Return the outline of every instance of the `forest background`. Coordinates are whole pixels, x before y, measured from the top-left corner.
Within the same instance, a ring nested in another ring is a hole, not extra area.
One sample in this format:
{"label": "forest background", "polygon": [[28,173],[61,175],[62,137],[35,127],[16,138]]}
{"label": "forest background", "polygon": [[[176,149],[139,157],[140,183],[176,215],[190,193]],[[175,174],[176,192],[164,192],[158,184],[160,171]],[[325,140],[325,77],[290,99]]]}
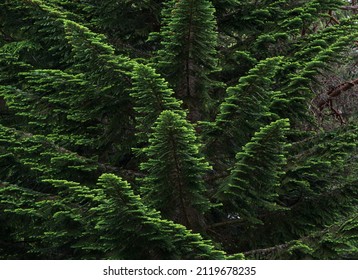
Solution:
{"label": "forest background", "polygon": [[0,0],[0,259],[358,259],[357,175],[358,101],[358,1],[318,0],[212,0],[144,0]]}

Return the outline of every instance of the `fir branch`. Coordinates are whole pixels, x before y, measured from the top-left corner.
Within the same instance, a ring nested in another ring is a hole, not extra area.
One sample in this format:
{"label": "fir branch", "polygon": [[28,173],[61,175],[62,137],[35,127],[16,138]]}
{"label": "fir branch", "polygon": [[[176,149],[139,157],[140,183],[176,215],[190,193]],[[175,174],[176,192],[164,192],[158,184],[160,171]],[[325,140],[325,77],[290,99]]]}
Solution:
{"label": "fir branch", "polygon": [[[114,173],[130,180],[131,182],[133,179],[133,177],[140,178],[145,176],[143,172],[122,168],[117,167],[106,163],[98,162],[100,161],[95,161],[70,150],[60,146],[49,140],[45,144],[61,154],[69,154],[74,156],[81,161],[96,165],[98,168],[98,172],[103,173]],[[31,133],[14,129],[11,129],[14,133],[22,138],[26,138],[30,139],[35,137],[35,135]]]}

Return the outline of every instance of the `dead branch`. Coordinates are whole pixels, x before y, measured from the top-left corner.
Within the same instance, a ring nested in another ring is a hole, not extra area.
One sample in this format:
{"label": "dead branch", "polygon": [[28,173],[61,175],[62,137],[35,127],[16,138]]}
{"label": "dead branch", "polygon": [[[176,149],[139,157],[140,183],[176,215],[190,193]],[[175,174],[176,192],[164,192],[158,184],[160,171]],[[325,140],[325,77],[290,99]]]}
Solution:
{"label": "dead branch", "polygon": [[340,23],[336,17],[334,15],[332,10],[331,9],[328,13],[330,17],[330,19],[326,26],[329,26],[327,25],[332,24],[332,26],[334,22],[336,24],[340,24]]}
{"label": "dead branch", "polygon": [[351,10],[355,11],[358,10],[358,5],[355,5],[351,6],[341,6],[340,9],[345,10]]}
{"label": "dead branch", "polygon": [[323,114],[322,113],[323,110],[328,107],[331,111],[331,115],[334,115],[336,119],[337,119],[342,123],[340,124],[344,124],[345,122],[342,116],[342,111],[338,110],[333,107],[333,99],[337,97],[344,92],[352,88],[357,85],[358,85],[358,78],[356,79],[351,81],[347,81],[331,89],[327,92],[323,94],[319,95],[312,100],[312,104],[311,108],[314,112],[319,118],[322,118]]}

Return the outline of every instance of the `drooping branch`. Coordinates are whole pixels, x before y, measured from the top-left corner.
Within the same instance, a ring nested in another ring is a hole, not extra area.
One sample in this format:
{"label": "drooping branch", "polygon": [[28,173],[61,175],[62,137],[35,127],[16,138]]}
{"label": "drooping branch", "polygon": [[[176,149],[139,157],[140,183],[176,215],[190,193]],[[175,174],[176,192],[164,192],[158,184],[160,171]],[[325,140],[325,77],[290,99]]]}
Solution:
{"label": "drooping branch", "polygon": [[[52,148],[59,153],[64,154],[69,154],[73,155],[78,159],[82,161],[89,162],[87,163],[95,165],[98,167],[98,171],[102,173],[108,173],[106,172],[117,174],[121,176],[126,179],[130,179],[134,177],[142,177],[145,175],[144,174],[138,171],[119,168],[106,163],[102,163],[78,154],[63,147],[57,145],[49,140],[45,144]],[[20,137],[25,138],[32,138],[36,136],[31,133],[23,131],[13,129],[14,133]]]}

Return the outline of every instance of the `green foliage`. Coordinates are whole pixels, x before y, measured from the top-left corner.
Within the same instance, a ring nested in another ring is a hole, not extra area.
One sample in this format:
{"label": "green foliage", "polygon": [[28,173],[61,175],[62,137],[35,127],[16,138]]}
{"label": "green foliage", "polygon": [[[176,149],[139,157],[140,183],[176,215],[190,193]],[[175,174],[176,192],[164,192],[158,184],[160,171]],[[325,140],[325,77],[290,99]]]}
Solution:
{"label": "green foliage", "polygon": [[[102,251],[107,257],[115,259],[216,259],[220,259],[224,258],[223,252],[216,250],[210,242],[202,239],[200,235],[187,230],[184,226],[162,219],[158,211],[149,208],[143,204],[139,196],[134,194],[128,183],[111,174],[104,174],[99,179],[97,187],[88,191],[94,195],[91,196],[85,191],[77,189],[78,195],[83,196],[92,200],[93,206],[89,209],[92,227],[87,234],[94,235],[99,239],[101,246],[98,250]],[[93,247],[93,241],[88,245]],[[86,244],[84,247],[90,249]],[[120,221],[117,217],[121,217]]]}
{"label": "green foliage", "polygon": [[110,156],[111,151],[120,150],[123,152],[129,152],[130,144],[128,137],[132,136],[129,132],[129,128],[132,124],[132,112],[129,95],[127,88],[130,86],[129,73],[132,67],[130,60],[122,56],[118,56],[114,54],[114,48],[106,43],[104,36],[92,32],[87,28],[71,21],[65,21],[66,36],[72,48],[71,56],[71,60],[73,64],[69,70],[70,73],[83,74],[85,79],[96,89],[91,97],[86,94],[87,107],[85,111],[96,116],[100,126],[106,126],[105,131],[98,140],[97,145],[105,151],[102,151]]}
{"label": "green foliage", "polygon": [[313,137],[310,142],[296,143],[291,149],[290,154],[295,155],[289,157],[290,165],[282,182],[282,186],[285,191],[281,195],[281,200],[285,206],[291,207],[291,211],[290,215],[293,217],[300,213],[299,217],[294,220],[290,221],[290,225],[286,225],[296,237],[303,234],[308,234],[309,229],[318,229],[328,224],[332,224],[343,216],[349,215],[349,213],[354,213],[357,200],[357,190],[354,188],[356,180],[355,176],[350,174],[356,170],[357,166],[355,161],[351,156],[357,152],[357,128],[353,126],[344,128],[339,131],[322,133],[322,135]]}
{"label": "green foliage", "polygon": [[358,240],[357,233],[357,216],[355,215],[335,224],[324,230],[315,232],[298,240],[293,241],[273,247],[260,250],[255,250],[245,253],[245,257],[249,259],[323,259],[327,260],[344,259],[357,259],[357,244]]}
{"label": "green foliage", "polygon": [[[183,226],[161,218],[159,212],[144,205],[139,196],[134,194],[129,184],[113,174],[104,174],[99,179],[96,186],[89,187],[65,180],[46,180],[58,190],[57,196],[44,195],[11,185],[1,184],[0,193],[2,199],[0,203],[1,214],[0,219],[6,222],[1,232],[6,229],[6,239],[2,239],[2,253],[9,258],[41,258],[60,259],[64,258],[95,259],[101,258],[112,259],[225,259],[225,253],[216,249],[210,241],[204,239],[197,233],[192,233]],[[12,251],[15,243],[16,253]]]}
{"label": "green foliage", "polygon": [[181,98],[188,109],[190,118],[195,121],[203,118],[202,114],[208,112],[210,105],[209,93],[208,88],[212,83],[209,74],[217,70],[217,60],[216,53],[217,39],[216,24],[214,14],[214,9],[210,1],[204,0],[191,0],[189,1],[168,1],[168,5],[163,13],[164,21],[160,34],[161,42],[161,49],[157,52],[158,67],[175,90],[176,96]]}
{"label": "green foliage", "polygon": [[278,69],[281,58],[277,57],[261,61],[244,76],[240,78],[238,85],[228,88],[226,92],[227,96],[221,104],[219,108],[219,112],[214,123],[203,123],[204,132],[207,152],[214,158],[215,162],[222,162],[223,167],[217,166],[226,170],[230,159],[245,145],[257,130],[263,125],[267,124],[270,119],[276,118],[270,111],[270,104],[276,98],[276,94],[273,89],[273,79]]}
{"label": "green foliage", "polygon": [[260,129],[236,156],[236,163],[232,170],[230,175],[219,190],[216,195],[223,203],[225,208],[233,215],[235,214],[242,222],[251,224],[262,223],[260,216],[265,215],[269,212],[285,209],[276,203],[279,193],[280,179],[284,173],[283,167],[286,163],[287,144],[285,138],[286,130],[288,130],[288,120],[283,119],[272,123]]}
{"label": "green foliage", "polygon": [[136,112],[136,128],[137,132],[136,135],[139,142],[147,142],[151,131],[151,129],[161,112],[165,110],[171,110],[185,117],[185,115],[180,106],[182,102],[173,97],[173,91],[168,86],[166,81],[157,74],[153,68],[145,65],[137,64],[133,70],[133,86],[131,96],[134,100],[134,109]]}
{"label": "green foliage", "polygon": [[[251,230],[245,229],[244,224],[239,229],[245,232],[241,238],[241,244],[248,243],[253,248],[274,247],[278,244],[282,244],[315,233],[319,239],[319,233],[323,233],[322,230],[337,222],[345,219],[356,211],[357,197],[355,169],[357,171],[357,165],[353,155],[357,152],[356,144],[357,132],[355,127],[349,126],[337,131],[327,132],[310,136],[309,140],[296,142],[288,149],[287,164],[284,169],[285,173],[281,176],[280,185],[276,201],[285,211],[275,211],[262,216],[263,225],[256,226]],[[293,255],[292,258],[304,259],[304,255]],[[265,238],[269,229],[271,236],[269,240]],[[320,258],[317,254],[315,258]]]}
{"label": "green foliage", "polygon": [[137,1],[133,0],[122,0],[118,1],[108,0],[101,1],[91,0],[82,1],[84,6],[82,12],[96,31],[107,34],[112,43],[122,49],[126,49],[132,55],[136,56],[146,54],[147,48],[146,40],[150,32],[158,30],[160,24],[159,19],[161,4],[162,1],[156,0]]}
{"label": "green foliage", "polygon": [[0,7],[0,259],[338,259],[357,259],[357,166],[358,150],[357,102],[353,96],[357,85],[356,44],[358,33],[357,15],[341,8],[349,2],[338,0],[267,1],[235,0],[98,1],[90,0],[2,0]]}
{"label": "green foliage", "polygon": [[163,213],[164,217],[172,219],[175,221],[195,229],[203,227],[203,221],[202,214],[210,208],[209,202],[205,197],[204,174],[210,169],[209,165],[200,154],[199,147],[193,126],[184,119],[183,116],[171,111],[166,110],[161,113],[153,129],[154,130],[149,140],[150,146],[143,150],[148,160],[141,164],[141,169],[149,174],[142,181],[142,192],[146,202]]}
{"label": "green foliage", "polygon": [[42,68],[62,67],[66,62],[69,50],[64,34],[63,21],[66,17],[68,13],[62,13],[57,9],[41,1],[22,1],[18,0],[12,1],[5,0],[0,6],[3,27],[2,32],[5,38],[5,43],[20,42],[26,42],[31,45],[31,53],[28,48],[22,48],[22,56],[24,61]]}
{"label": "green foliage", "polygon": [[14,182],[28,188],[38,189],[39,186],[35,188],[36,184],[41,184],[42,180],[50,178],[76,180],[82,177],[81,181],[87,181],[96,176],[96,171],[98,168],[97,163],[93,160],[82,157],[76,153],[70,151],[58,146],[49,139],[42,135],[36,135],[0,126],[0,139],[1,143],[0,154],[2,163],[0,180]]}

